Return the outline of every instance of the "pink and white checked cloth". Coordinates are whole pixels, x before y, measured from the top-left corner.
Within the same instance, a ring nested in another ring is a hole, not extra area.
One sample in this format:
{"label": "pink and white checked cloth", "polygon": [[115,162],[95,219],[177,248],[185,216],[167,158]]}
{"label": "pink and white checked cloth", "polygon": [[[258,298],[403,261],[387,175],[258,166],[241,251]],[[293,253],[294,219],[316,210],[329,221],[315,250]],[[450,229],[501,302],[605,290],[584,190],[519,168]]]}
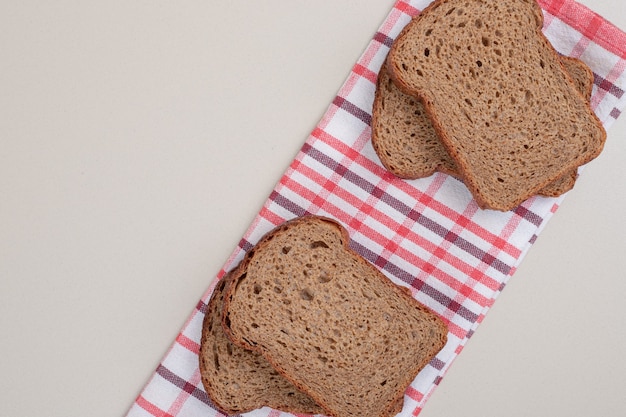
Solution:
{"label": "pink and white checked cloth", "polygon": [[[425,179],[410,181],[401,180],[388,173],[381,165],[371,146],[369,125],[377,73],[393,40],[412,17],[429,4],[430,0],[400,1],[396,3],[356,64],[322,119],[308,138],[218,276],[235,265],[263,234],[284,220],[309,213],[337,218],[349,230],[352,248],[377,266],[393,281],[411,286],[415,298],[439,314],[449,324],[449,343],[419,375],[406,392],[403,416],[416,416],[455,358],[462,350],[544,226],[560,205],[562,198],[532,198],[511,212],[480,211],[462,183],[447,175],[437,174]],[[595,79],[591,105],[607,129],[617,119],[626,103],[626,34],[587,8],[570,0],[539,0],[545,15],[544,32],[560,53],[581,58],[592,68]],[[129,417],[149,416],[212,417],[221,415],[212,406],[202,386],[198,366],[198,354],[202,320],[214,280],[153,375],[128,412]],[[267,407],[247,414],[254,417],[288,415]]]}

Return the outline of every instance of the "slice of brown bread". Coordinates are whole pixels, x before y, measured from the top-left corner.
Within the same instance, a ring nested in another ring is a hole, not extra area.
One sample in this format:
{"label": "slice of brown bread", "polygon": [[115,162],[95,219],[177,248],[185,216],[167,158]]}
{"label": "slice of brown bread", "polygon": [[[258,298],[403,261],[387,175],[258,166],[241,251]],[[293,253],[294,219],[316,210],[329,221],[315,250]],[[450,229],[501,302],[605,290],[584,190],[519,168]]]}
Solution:
{"label": "slice of brown bread", "polygon": [[229,272],[217,285],[209,301],[203,323],[199,359],[202,382],[208,395],[213,402],[223,413],[231,415],[246,412],[265,406],[292,413],[319,414],[325,412],[313,400],[280,375],[260,354],[232,344],[225,334],[222,327],[222,313],[224,290],[231,276]]}
{"label": "slice of brown bread", "polygon": [[[454,161],[449,155],[440,140],[421,102],[397,88],[389,76],[386,66],[382,65],[379,73],[373,106],[372,127],[372,144],[384,167],[399,178],[414,179],[427,177],[438,171],[460,178],[461,176]],[[591,96],[593,81],[593,74],[587,65],[579,59],[568,57],[561,57],[562,63],[576,84],[578,90],[589,101]],[[546,196],[558,196],[573,188],[577,175],[576,168],[540,190],[538,194]]]}
{"label": "slice of brown bread", "polygon": [[404,392],[418,373],[447,342],[447,327],[440,318],[383,275],[379,270],[349,248],[349,235],[340,224],[330,219],[316,216],[307,216],[287,222],[265,235],[255,247],[248,252],[233,274],[233,279],[225,290],[224,322],[227,335],[237,344],[260,353],[282,374],[310,396],[332,416],[394,416],[400,409]]}
{"label": "slice of brown bread", "polygon": [[387,61],[390,74],[397,86],[406,93],[416,96],[424,105],[438,135],[480,207],[506,211],[513,208],[553,181],[596,157],[602,150],[606,137],[603,127],[561,64],[557,53],[541,31],[543,15],[535,0],[436,0],[406,26],[393,44]]}

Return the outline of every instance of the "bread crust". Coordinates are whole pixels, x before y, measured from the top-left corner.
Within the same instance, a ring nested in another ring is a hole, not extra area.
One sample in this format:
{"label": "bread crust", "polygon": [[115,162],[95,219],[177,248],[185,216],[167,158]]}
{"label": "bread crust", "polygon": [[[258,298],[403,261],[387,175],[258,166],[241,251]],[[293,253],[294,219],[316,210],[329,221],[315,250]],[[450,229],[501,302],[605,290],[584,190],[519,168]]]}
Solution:
{"label": "bread crust", "polygon": [[[507,211],[515,207],[555,180],[581,165],[587,163],[599,155],[606,139],[606,133],[600,121],[587,105],[588,109],[584,112],[589,128],[594,130],[595,136],[593,146],[586,147],[586,152],[562,164],[552,164],[550,170],[545,170],[539,174],[531,181],[520,181],[519,184],[524,187],[519,193],[502,198],[493,191],[485,191],[479,182],[487,177],[478,178],[475,172],[477,163],[469,161],[469,157],[457,149],[458,140],[452,137],[440,116],[444,110],[436,104],[431,91],[411,85],[404,74],[400,63],[403,59],[402,54],[398,46],[425,17],[432,13],[436,13],[438,8],[447,3],[453,3],[457,0],[435,0],[408,24],[401,32],[391,48],[386,65],[391,77],[398,87],[406,94],[414,96],[422,102],[433,123],[434,127],[451,157],[455,160],[465,182],[475,199],[479,207]],[[557,69],[554,76],[564,78],[570,86],[569,93],[573,101],[585,99],[576,89],[571,78],[567,73],[558,59],[558,55],[541,30],[543,22],[543,16],[539,5],[533,0],[509,0],[511,1],[528,3],[536,25],[532,34],[534,40],[546,54],[545,58],[552,63],[556,61],[554,65]],[[496,3],[491,0],[470,0],[470,3]],[[494,187],[501,187],[491,178],[489,183]]]}
{"label": "bread crust", "polygon": [[260,251],[278,234],[300,223],[311,222],[322,222],[332,225],[341,236],[342,250],[351,255],[367,266],[382,284],[393,291],[406,302],[437,322],[438,331],[441,336],[432,352],[432,356],[425,356],[421,362],[416,362],[398,385],[400,387],[392,397],[388,398],[383,411],[379,416],[384,417],[396,414],[402,407],[404,392],[419,372],[445,344],[447,340],[447,327],[435,314],[412,297],[409,292],[394,284],[377,269],[349,247],[350,238],[346,229],[336,221],[327,217],[310,215],[287,221],[266,234],[245,256],[233,273],[233,278],[225,290],[223,321],[224,330],[233,343],[261,354],[287,379],[312,398],[324,409],[329,416],[340,417],[339,411],[333,408],[322,393],[312,391],[310,387],[303,384],[301,380],[285,371],[281,363],[275,360],[271,352],[248,340],[242,335],[233,333],[230,321],[230,310],[239,282],[246,277],[249,265],[256,251]]}

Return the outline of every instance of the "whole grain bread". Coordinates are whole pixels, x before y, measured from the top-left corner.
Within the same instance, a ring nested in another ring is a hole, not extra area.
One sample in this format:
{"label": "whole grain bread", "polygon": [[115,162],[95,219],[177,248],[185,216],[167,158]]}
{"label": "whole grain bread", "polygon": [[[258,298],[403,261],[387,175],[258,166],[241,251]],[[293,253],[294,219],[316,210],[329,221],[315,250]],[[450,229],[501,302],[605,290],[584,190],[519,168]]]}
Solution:
{"label": "whole grain bread", "polygon": [[223,413],[229,415],[247,412],[265,406],[292,413],[319,414],[324,412],[313,400],[280,375],[265,359],[262,355],[233,344],[226,336],[222,327],[222,317],[224,290],[232,275],[228,273],[217,284],[208,303],[203,323],[199,357],[199,365],[203,384],[210,399]]}
{"label": "whole grain bread", "polygon": [[513,208],[553,181],[595,158],[602,150],[606,137],[602,125],[561,64],[557,53],[542,33],[543,15],[535,0],[436,0],[406,26],[392,45],[387,62],[389,72],[396,85],[404,92],[417,97],[423,104],[439,137],[480,207],[506,211]]}
{"label": "whole grain bread", "polygon": [[[421,102],[415,98],[402,92],[392,81],[387,71],[386,65],[382,65],[378,77],[372,115],[372,144],[384,167],[399,178],[414,179],[427,177],[438,171],[460,178],[461,176],[454,161],[449,155],[439,138]],[[561,62],[574,81],[579,92],[589,101],[591,96],[593,81],[593,74],[587,65],[579,59],[562,56]],[[574,187],[578,171],[574,169],[560,178],[539,190],[537,194],[545,196],[558,196]]]}
{"label": "whole grain bread", "polygon": [[233,273],[233,278],[226,289],[223,318],[227,335],[235,343],[260,353],[284,376],[309,395],[332,416],[394,416],[400,409],[405,390],[419,372],[447,342],[447,327],[440,318],[383,275],[379,270],[348,247],[349,237],[346,230],[334,220],[316,216],[307,216],[284,223],[268,233],[247,254]]}

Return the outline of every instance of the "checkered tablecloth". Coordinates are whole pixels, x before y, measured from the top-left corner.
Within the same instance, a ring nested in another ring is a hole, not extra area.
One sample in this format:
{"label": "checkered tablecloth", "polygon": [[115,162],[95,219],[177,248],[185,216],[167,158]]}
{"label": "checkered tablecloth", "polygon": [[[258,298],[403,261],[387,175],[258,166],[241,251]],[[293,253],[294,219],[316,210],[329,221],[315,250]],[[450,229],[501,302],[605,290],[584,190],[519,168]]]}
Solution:
{"label": "checkered tablecloth", "polygon": [[[415,298],[439,314],[449,325],[449,343],[418,376],[406,392],[403,416],[416,416],[455,358],[460,353],[547,222],[557,210],[563,198],[532,198],[514,210],[506,213],[480,210],[463,184],[450,176],[437,174],[425,179],[407,181],[396,178],[383,168],[371,145],[369,125],[377,73],[394,39],[411,18],[429,4],[430,0],[397,1],[356,64],[320,122],[309,136],[217,277],[235,265],[263,234],[284,220],[310,213],[336,218],[348,229],[355,250],[382,270],[392,281],[411,286]],[[608,130],[626,105],[626,34],[584,6],[568,0],[539,0],[545,16],[544,32],[560,53],[581,58],[592,68],[595,78],[591,106]],[[129,417],[149,416],[210,417],[222,415],[212,407],[202,386],[198,366],[198,352],[204,311],[215,281],[203,296],[164,358],[128,412]],[[264,408],[245,415],[279,417],[287,414]]]}

